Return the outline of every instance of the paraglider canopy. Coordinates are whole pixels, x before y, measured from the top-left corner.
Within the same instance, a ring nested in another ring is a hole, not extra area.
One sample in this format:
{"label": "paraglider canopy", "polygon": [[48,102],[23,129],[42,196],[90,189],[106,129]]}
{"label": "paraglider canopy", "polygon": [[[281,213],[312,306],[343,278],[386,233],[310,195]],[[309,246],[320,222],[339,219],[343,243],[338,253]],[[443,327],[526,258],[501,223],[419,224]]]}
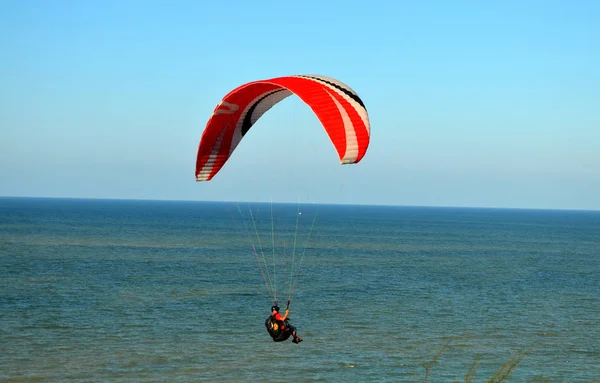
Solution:
{"label": "paraglider canopy", "polygon": [[216,175],[226,162],[242,139],[261,116],[272,107],[290,95],[295,94],[311,108],[322,124],[337,152],[341,164],[349,164],[358,163],[366,153],[370,138],[370,126],[367,111],[363,102],[349,86],[335,79],[317,75],[295,75],[250,82],[236,88],[226,95],[213,111],[201,138],[197,155],[195,175],[197,181],[209,181]]}

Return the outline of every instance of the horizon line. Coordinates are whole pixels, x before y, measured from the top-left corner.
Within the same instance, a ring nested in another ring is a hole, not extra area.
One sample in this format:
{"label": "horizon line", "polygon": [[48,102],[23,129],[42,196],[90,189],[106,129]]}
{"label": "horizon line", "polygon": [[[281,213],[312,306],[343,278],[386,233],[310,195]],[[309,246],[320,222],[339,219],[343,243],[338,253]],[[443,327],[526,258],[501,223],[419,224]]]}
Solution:
{"label": "horizon line", "polygon": [[270,201],[248,200],[204,200],[182,199],[133,198],[117,197],[69,197],[65,196],[61,197],[53,196],[21,196],[1,195],[0,199],[44,199],[67,200],[87,200],[110,201],[134,201],[157,202],[179,202],[202,203],[240,203],[263,204],[289,204],[345,206],[382,207],[419,208],[459,209],[475,209],[498,210],[519,210],[542,211],[561,211],[565,212],[569,211],[586,212],[600,212],[600,209],[570,208],[543,208],[521,207],[505,207],[483,206],[442,205],[421,205],[399,204],[356,203],[315,202],[312,202]]}

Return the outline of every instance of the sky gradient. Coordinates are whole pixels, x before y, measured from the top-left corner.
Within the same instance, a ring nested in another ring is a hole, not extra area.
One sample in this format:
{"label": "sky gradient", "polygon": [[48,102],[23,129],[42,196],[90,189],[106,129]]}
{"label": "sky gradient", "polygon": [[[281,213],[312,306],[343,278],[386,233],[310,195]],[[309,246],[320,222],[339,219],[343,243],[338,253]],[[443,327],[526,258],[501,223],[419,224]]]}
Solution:
{"label": "sky gradient", "polygon": [[[600,209],[600,1],[376,1],[362,2],[310,0],[301,2],[259,1],[198,2],[194,1],[4,1],[0,6],[0,196],[18,196],[310,202],[331,203],[572,209]],[[369,150],[359,165],[340,165],[332,144],[310,109],[294,96],[283,101],[265,115],[245,137],[221,172],[210,182],[196,183],[194,177],[195,157],[200,137],[213,108],[227,92],[244,82],[284,75],[313,73],[338,78],[359,93],[369,112],[372,132]]]}

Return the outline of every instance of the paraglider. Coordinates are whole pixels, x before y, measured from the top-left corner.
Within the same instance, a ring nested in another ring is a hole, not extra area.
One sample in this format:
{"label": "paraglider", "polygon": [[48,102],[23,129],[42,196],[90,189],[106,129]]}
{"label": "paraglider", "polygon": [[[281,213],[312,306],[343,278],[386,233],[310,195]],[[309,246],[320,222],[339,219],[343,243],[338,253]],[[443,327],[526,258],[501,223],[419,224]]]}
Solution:
{"label": "paraglider", "polygon": [[[318,75],[294,75],[249,82],[239,86],[228,93],[216,106],[201,137],[197,153],[195,175],[197,181],[210,181],[223,167],[246,134],[265,113],[279,102],[292,95],[298,96],[316,115],[334,146],[341,164],[357,164],[366,154],[370,139],[370,126],[368,114],[364,103],[354,90],[340,81],[329,77]],[[285,341],[293,335],[293,342],[298,343],[303,340],[297,336],[295,327],[288,322],[289,304],[284,316],[280,315],[275,291],[275,305],[271,307],[271,314],[264,322],[270,336],[277,342]],[[269,282],[271,278],[265,267],[264,281],[270,291]],[[290,280],[290,299],[293,284]],[[303,214],[298,211],[296,220]],[[259,260],[262,275],[263,269]]]}
{"label": "paraglider", "polygon": [[279,313],[280,309],[277,302],[271,308],[271,314],[265,321],[265,325],[269,334],[275,342],[279,342],[287,340],[291,336],[293,336],[293,343],[300,343],[303,339],[297,336],[297,329],[289,321],[289,300],[288,303],[288,308],[283,316]]}

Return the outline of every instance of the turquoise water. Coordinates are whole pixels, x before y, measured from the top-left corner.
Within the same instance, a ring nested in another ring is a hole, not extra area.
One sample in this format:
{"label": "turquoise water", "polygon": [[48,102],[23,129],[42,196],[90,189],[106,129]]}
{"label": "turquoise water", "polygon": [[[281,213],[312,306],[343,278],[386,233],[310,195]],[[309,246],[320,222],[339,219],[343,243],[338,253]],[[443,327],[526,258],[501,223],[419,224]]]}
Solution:
{"label": "turquoise water", "polygon": [[[600,377],[600,212],[314,205],[300,206],[301,216],[296,205],[273,205],[273,221],[269,204],[38,199],[0,198],[0,381],[19,382],[395,382],[424,378],[424,365],[450,340],[427,381],[462,381],[476,359],[478,363],[474,381],[486,381],[519,350],[530,350],[510,376],[513,382],[587,382]],[[263,325],[273,301],[258,268],[264,254],[251,251],[258,243],[252,218],[255,222],[271,278],[276,278],[277,296],[284,306],[289,295],[291,268],[301,266],[292,292],[291,317],[304,343],[272,343]],[[309,233],[311,241],[301,255]],[[295,237],[298,251],[292,252]],[[276,247],[274,267],[272,245]]]}

